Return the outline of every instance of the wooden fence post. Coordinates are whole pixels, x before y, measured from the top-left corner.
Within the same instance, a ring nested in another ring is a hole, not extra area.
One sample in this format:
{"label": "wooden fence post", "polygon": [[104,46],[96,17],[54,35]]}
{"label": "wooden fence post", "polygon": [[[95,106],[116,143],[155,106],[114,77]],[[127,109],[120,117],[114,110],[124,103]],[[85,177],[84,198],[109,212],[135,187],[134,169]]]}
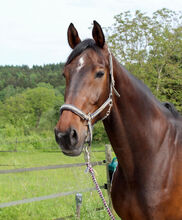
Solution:
{"label": "wooden fence post", "polygon": [[107,183],[107,189],[109,200],[109,207],[111,211],[112,213],[113,211],[111,197],[111,186],[109,173],[109,169],[108,165],[111,163],[112,159],[111,146],[107,144],[108,145],[105,145],[106,162],[106,167]]}

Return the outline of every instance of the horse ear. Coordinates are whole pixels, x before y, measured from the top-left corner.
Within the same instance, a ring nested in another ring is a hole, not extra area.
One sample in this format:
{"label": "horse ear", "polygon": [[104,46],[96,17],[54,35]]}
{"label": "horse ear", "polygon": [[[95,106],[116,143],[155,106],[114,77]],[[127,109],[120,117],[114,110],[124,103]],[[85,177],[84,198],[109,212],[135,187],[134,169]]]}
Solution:
{"label": "horse ear", "polygon": [[68,40],[68,42],[71,48],[73,49],[77,46],[76,45],[80,43],[81,41],[80,39],[77,31],[73,24],[71,23],[68,28],[67,34]]}
{"label": "horse ear", "polygon": [[98,46],[102,48],[103,48],[103,47],[105,43],[105,38],[101,27],[96,21],[92,22],[94,23],[94,28],[93,26],[92,34],[93,38]]}

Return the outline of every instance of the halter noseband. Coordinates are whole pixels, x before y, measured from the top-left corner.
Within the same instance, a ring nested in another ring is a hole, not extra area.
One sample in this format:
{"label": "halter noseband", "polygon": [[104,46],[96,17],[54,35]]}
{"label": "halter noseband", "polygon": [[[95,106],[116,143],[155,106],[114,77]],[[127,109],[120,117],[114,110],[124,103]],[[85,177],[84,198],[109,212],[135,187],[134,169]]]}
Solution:
{"label": "halter noseband", "polygon": [[98,115],[109,105],[109,108],[106,114],[101,120],[102,120],[106,119],[109,115],[113,104],[112,95],[112,90],[113,90],[115,94],[119,97],[121,97],[115,88],[115,83],[113,73],[113,67],[112,56],[109,50],[108,49],[109,53],[109,57],[110,75],[111,80],[110,83],[110,91],[108,99],[94,112],[90,114],[91,113],[86,114],[82,111],[73,105],[69,104],[63,104],[60,109],[60,113],[61,115],[64,110],[68,110],[72,112],[77,115],[84,120],[86,120],[88,124],[87,123],[89,136],[89,139],[87,134],[87,137],[89,146],[91,145],[92,139],[92,123],[91,123],[94,118]]}

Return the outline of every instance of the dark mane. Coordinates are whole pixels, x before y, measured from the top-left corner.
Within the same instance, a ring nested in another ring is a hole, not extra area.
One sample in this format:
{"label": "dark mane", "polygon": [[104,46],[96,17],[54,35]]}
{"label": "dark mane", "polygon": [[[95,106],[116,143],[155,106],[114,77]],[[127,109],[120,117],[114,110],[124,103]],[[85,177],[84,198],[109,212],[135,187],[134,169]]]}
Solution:
{"label": "dark mane", "polygon": [[67,65],[71,63],[74,58],[78,56],[84,51],[89,48],[91,48],[97,52],[99,52],[99,47],[98,47],[93,39],[87,39],[83,41],[78,44],[74,49],[69,56],[65,65]]}
{"label": "dark mane", "polygon": [[161,103],[173,114],[173,116],[177,118],[178,117],[180,116],[179,112],[177,111],[173,104],[168,102],[163,102],[165,103]]}

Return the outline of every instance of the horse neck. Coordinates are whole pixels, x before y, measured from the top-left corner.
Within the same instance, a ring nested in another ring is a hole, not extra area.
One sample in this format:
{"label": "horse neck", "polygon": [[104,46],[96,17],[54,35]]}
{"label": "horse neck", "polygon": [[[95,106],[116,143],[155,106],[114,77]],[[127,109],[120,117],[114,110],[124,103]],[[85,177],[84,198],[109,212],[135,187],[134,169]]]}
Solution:
{"label": "horse neck", "polygon": [[[119,166],[127,173],[128,177],[132,177],[136,164],[144,166],[145,163],[142,163],[148,155],[157,151],[157,149],[160,145],[157,136],[158,132],[165,132],[166,128],[165,123],[165,119],[161,112],[159,103],[152,95],[147,87],[143,83],[136,79],[131,75],[113,58],[114,75],[116,88],[120,95],[120,99],[114,95],[113,102],[113,107],[110,116],[104,121],[104,125],[112,146],[118,160]],[[163,126],[160,126],[162,122]]]}

